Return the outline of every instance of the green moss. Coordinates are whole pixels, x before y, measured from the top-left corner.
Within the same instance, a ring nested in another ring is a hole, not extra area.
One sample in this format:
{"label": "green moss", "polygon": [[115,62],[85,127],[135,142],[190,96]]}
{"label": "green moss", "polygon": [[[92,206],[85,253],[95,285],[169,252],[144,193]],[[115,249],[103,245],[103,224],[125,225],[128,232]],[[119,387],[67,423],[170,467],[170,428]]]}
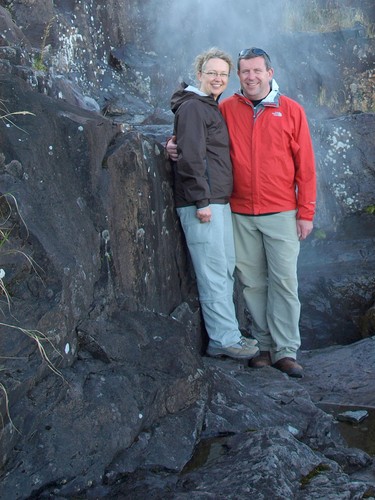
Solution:
{"label": "green moss", "polygon": [[328,465],[323,463],[320,463],[306,475],[302,477],[300,481],[301,485],[302,488],[306,488],[308,486],[312,479],[318,475],[328,471],[332,468]]}
{"label": "green moss", "polygon": [[40,56],[37,56],[33,61],[33,68],[38,71],[42,71],[44,72],[46,71],[46,67],[43,62],[41,54]]}
{"label": "green moss", "polygon": [[313,232],[315,239],[326,239],[327,235],[325,231],[322,229],[318,229]]}

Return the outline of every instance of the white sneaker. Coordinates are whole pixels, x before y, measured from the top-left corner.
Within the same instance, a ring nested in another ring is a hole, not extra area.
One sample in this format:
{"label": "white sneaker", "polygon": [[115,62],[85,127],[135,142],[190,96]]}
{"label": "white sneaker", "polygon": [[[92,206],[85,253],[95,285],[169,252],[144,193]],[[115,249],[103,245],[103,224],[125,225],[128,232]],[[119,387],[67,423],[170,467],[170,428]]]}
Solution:
{"label": "white sneaker", "polygon": [[215,357],[220,357],[224,356],[229,357],[236,359],[250,359],[254,357],[259,354],[259,349],[253,344],[249,344],[249,340],[253,342],[253,339],[246,339],[245,337],[241,337],[238,343],[232,346],[225,347],[221,347],[213,346],[209,344],[206,353],[208,356]]}
{"label": "white sneaker", "polygon": [[258,346],[258,341],[256,339],[252,338],[250,338],[242,336],[241,339],[245,341],[248,345],[253,346]]}

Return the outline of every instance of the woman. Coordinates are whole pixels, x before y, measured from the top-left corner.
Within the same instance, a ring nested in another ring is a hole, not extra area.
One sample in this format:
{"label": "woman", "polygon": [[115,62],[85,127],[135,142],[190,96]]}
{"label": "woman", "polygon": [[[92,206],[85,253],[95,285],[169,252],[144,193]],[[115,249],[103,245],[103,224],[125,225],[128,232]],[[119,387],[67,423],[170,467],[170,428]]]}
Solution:
{"label": "woman", "polygon": [[182,225],[196,275],[200,303],[207,333],[209,337],[207,354],[211,356],[227,356],[238,359],[249,359],[257,355],[259,351],[255,341],[241,336],[238,326],[233,299],[233,293],[235,257],[229,199],[232,189],[232,170],[229,153],[229,140],[226,126],[218,108],[218,99],[227,86],[232,63],[230,56],[219,49],[213,48],[195,57],[195,67],[198,87],[182,84],[180,89],[173,94],[171,101],[171,108],[175,115],[174,132],[177,142],[178,158],[174,165],[174,190],[176,209]]}

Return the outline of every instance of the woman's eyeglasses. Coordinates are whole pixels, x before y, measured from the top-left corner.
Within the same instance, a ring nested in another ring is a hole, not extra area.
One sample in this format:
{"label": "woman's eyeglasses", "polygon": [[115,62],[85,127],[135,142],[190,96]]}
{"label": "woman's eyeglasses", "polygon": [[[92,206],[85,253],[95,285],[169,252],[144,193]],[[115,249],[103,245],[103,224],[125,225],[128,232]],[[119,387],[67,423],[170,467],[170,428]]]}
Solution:
{"label": "woman's eyeglasses", "polygon": [[215,78],[219,77],[225,79],[229,77],[229,74],[227,73],[219,73],[215,71],[209,71],[207,72],[203,71],[201,72],[207,75],[211,78]]}

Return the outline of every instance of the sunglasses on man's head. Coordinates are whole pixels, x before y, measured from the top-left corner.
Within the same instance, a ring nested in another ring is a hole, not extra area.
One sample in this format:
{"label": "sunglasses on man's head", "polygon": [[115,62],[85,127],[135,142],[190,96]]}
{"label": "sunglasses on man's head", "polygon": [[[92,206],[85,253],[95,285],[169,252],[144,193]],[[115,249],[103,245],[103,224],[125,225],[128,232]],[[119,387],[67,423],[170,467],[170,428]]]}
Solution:
{"label": "sunglasses on man's head", "polygon": [[259,48],[254,47],[252,48],[244,49],[241,51],[239,53],[238,57],[240,58],[244,58],[250,55],[261,56],[266,56],[270,62],[270,58],[269,56],[264,50]]}

